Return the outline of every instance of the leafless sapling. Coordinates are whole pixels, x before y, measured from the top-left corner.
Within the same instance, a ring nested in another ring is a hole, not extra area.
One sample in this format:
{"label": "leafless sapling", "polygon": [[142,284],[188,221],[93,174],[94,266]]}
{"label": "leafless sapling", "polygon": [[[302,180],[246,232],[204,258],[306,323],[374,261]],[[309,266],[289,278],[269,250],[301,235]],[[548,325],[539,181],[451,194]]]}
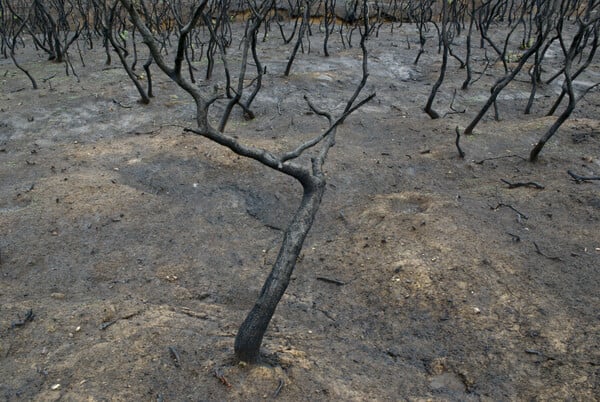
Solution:
{"label": "leafless sapling", "polygon": [[[599,45],[600,25],[600,18],[596,17],[594,20],[585,22],[579,19],[577,22],[578,26],[578,30],[568,47],[564,39],[562,30],[559,33],[559,40],[564,57],[564,66],[562,70],[564,78],[561,94],[552,109],[555,110],[564,93],[568,95],[568,103],[563,112],[559,115],[557,119],[540,139],[533,148],[530,153],[529,160],[533,162],[537,160],[539,154],[547,142],[558,130],[561,126],[570,116],[575,109],[578,102],[590,91],[600,85],[600,82],[587,86],[577,93],[575,89],[574,78],[582,72],[589,66],[595,55]],[[585,49],[589,49],[588,56],[575,72],[572,72],[573,65],[582,55]]]}
{"label": "leafless sapling", "polygon": [[4,48],[8,49],[8,53],[14,65],[28,77],[34,90],[38,88],[37,82],[30,72],[22,66],[17,60],[15,53],[17,42],[27,23],[27,19],[19,16],[11,6],[8,1],[5,8],[4,4],[0,4],[0,16],[2,23],[0,26],[0,40]]}
{"label": "leafless sapling", "polygon": [[556,10],[554,2],[550,3],[544,3],[543,7],[536,10],[536,18],[534,19],[536,26],[536,40],[521,56],[516,66],[502,77],[500,77],[490,89],[490,96],[486,102],[468,126],[464,129],[464,134],[471,134],[476,126],[492,105],[494,105],[499,94],[517,75],[525,65],[532,55],[533,56],[548,38],[550,33],[554,27],[555,19],[554,14]]}
{"label": "leafless sapling", "polygon": [[[329,128],[318,136],[300,145],[293,150],[279,155],[266,150],[242,144],[239,140],[218,130],[211,125],[208,119],[208,109],[216,98],[209,97],[183,77],[181,70],[186,37],[202,16],[207,0],[197,5],[190,20],[180,31],[177,51],[173,65],[169,65],[159,50],[159,46],[152,33],[145,25],[131,0],[120,0],[126,9],[149,49],[158,67],[194,99],[196,106],[196,128],[190,128],[185,130],[209,139],[230,149],[236,154],[256,160],[264,165],[294,178],[302,185],[303,193],[301,202],[291,222],[286,230],[278,256],[257,301],[238,331],[234,347],[237,358],[247,362],[255,362],[259,357],[263,337],[277,306],[287,287],[305,238],[313,223],[325,189],[325,179],[323,167],[330,149],[334,144],[337,127],[352,113],[375,96],[371,95],[358,102],[356,101],[366,82],[368,75],[367,65],[366,30],[362,36],[361,45],[363,52],[363,77],[354,94],[348,102],[342,115],[337,120],[308,101],[309,106],[316,114],[327,117],[329,121]],[[304,166],[294,160],[310,149],[315,149],[309,166]]]}

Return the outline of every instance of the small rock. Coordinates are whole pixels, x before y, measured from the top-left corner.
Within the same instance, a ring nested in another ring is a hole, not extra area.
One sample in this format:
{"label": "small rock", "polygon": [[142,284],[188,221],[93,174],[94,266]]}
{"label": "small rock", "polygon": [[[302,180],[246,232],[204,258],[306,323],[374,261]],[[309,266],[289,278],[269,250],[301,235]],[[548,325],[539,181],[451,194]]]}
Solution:
{"label": "small rock", "polygon": [[63,293],[56,292],[51,294],[51,297],[58,300],[62,300],[65,299],[65,294]]}

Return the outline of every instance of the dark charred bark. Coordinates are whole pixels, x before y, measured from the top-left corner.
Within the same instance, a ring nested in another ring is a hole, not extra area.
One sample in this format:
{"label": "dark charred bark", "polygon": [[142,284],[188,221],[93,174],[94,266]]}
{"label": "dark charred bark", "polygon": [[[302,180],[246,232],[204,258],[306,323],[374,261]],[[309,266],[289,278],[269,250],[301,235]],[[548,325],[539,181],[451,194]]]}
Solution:
{"label": "dark charred bark", "polygon": [[472,13],[470,19],[469,27],[466,39],[466,54],[465,58],[466,74],[466,78],[461,87],[463,90],[467,90],[472,78],[471,60],[472,48],[471,42],[472,40],[472,32],[474,24],[475,18],[475,0],[471,0]]}
{"label": "dark charred bark", "polygon": [[235,339],[234,347],[236,356],[239,360],[247,362],[254,362],[258,360],[263,337],[279,302],[287,288],[298,257],[302,249],[303,243],[313,223],[325,189],[325,182],[323,178],[312,177],[303,184],[303,195],[301,204],[285,233],[283,241],[276,261],[263,287],[258,299],[242,324]]}
{"label": "dark charred bark", "polygon": [[440,42],[443,48],[442,61],[438,78],[432,87],[431,91],[424,109],[431,119],[437,119],[441,117],[432,107],[436,94],[443,82],[446,73],[449,49],[448,32],[448,21],[447,17],[448,15],[446,3],[444,0],[442,7],[442,25],[440,35]]}
{"label": "dark charred bark", "polygon": [[114,30],[114,21],[117,7],[119,3],[115,3],[110,13],[109,19],[107,23],[107,30],[108,38],[124,69],[140,95],[140,99],[139,102],[143,104],[149,104],[150,100],[149,96],[131,67],[127,62],[126,57],[127,54],[125,49],[115,40],[113,32]]}
{"label": "dark charred bark", "polygon": [[516,76],[520,71],[527,61],[539,48],[543,42],[543,38],[540,34],[535,44],[523,54],[517,66],[509,73],[497,81],[491,89],[491,95],[475,117],[467,127],[463,133],[467,135],[471,134],[473,130],[489,109],[495,102],[500,93]]}
{"label": "dark charred bark", "polygon": [[310,22],[310,12],[311,0],[305,0],[305,7],[297,39],[294,47],[288,61],[284,74],[285,76],[289,76],[292,66],[293,62],[298,51],[301,45],[305,35],[308,25]]}
{"label": "dark charred bark", "polygon": [[[551,110],[555,110],[566,92],[568,96],[569,101],[564,111],[562,112],[554,123],[542,137],[534,147],[530,153],[529,159],[532,163],[537,160],[539,154],[547,142],[570,116],[575,109],[577,102],[583,98],[587,92],[600,85],[600,82],[583,90],[581,95],[577,96],[573,87],[573,81],[574,77],[580,74],[591,62],[596,52],[599,45],[600,25],[600,19],[587,24],[580,20],[578,21],[579,29],[576,35],[574,36],[568,49],[565,44],[562,32],[559,33],[559,39],[565,58],[565,64],[563,70],[564,78],[563,89],[558,99]],[[588,42],[591,38],[592,42],[589,45],[590,49],[588,57],[575,73],[571,73],[572,66],[574,61],[582,56],[583,50],[588,47]]]}
{"label": "dark charred bark", "polygon": [[[278,257],[257,301],[242,325],[235,340],[235,351],[238,359],[252,363],[258,359],[263,337],[278,304],[287,287],[305,238],[313,223],[322,198],[325,187],[323,168],[329,149],[334,145],[337,126],[343,123],[344,119],[374,97],[374,93],[353,106],[368,77],[367,66],[367,53],[365,44],[366,28],[362,36],[361,45],[363,52],[363,79],[347,105],[341,117],[334,121],[328,113],[319,110],[309,102],[310,108],[318,115],[328,117],[329,129],[320,135],[300,145],[296,149],[278,156],[266,150],[244,145],[237,140],[213,128],[208,121],[208,109],[217,97],[208,98],[198,88],[187,81],[181,74],[181,66],[189,32],[202,17],[207,0],[197,6],[190,21],[180,29],[177,52],[173,66],[168,65],[160,51],[160,46],[137,12],[131,0],[120,0],[144,39],[157,66],[191,96],[195,100],[197,129],[185,129],[227,147],[238,155],[254,159],[266,166],[293,177],[303,185],[302,201],[290,225],[286,231]],[[310,167],[303,166],[293,161],[305,152],[320,144],[315,150],[316,155],[312,157]],[[251,42],[252,38],[248,37],[246,43]]]}

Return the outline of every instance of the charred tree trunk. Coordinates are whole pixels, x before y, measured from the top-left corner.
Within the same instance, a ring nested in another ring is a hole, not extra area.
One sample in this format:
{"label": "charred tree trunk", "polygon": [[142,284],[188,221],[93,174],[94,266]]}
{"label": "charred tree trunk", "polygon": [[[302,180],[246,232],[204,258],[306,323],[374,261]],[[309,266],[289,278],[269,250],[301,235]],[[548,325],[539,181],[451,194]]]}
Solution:
{"label": "charred tree trunk", "polygon": [[[577,96],[573,84],[573,80],[587,68],[593,59],[599,46],[600,26],[600,19],[587,24],[580,20],[578,20],[579,28],[577,33],[573,38],[569,49],[567,49],[564,40],[563,33],[559,31],[559,39],[565,58],[565,64],[563,69],[564,79],[562,92],[552,108],[553,112],[558,106],[566,93],[569,99],[568,104],[565,109],[560,115],[555,122],[533,148],[528,159],[532,162],[536,161],[539,154],[547,142],[558,130],[561,126],[570,116],[575,109],[577,103],[591,90],[599,85],[599,83],[590,86],[582,91],[581,95]],[[582,57],[582,51],[588,47],[590,48],[588,57],[575,73],[570,72],[574,62]],[[587,42],[591,39],[591,43]]]}
{"label": "charred tree trunk", "polygon": [[466,74],[466,78],[461,87],[463,90],[467,90],[472,78],[471,57],[472,51],[472,47],[471,43],[472,39],[472,32],[474,24],[475,18],[475,0],[471,1],[472,12],[470,20],[469,27],[466,39],[466,54],[465,58]]}
{"label": "charred tree trunk", "polygon": [[538,50],[542,43],[543,39],[541,35],[540,36],[534,45],[524,53],[515,69],[497,81],[495,85],[491,89],[491,94],[487,101],[476,116],[464,131],[464,134],[470,135],[473,130],[489,109],[495,102],[500,93],[517,75],[530,57]]}
{"label": "charred tree trunk", "polygon": [[127,62],[126,58],[127,54],[125,49],[115,40],[113,30],[114,32],[114,20],[118,3],[115,3],[112,9],[111,8],[109,19],[107,23],[107,31],[108,38],[122,65],[128,76],[136,88],[140,96],[139,102],[143,104],[149,104],[150,100],[149,96],[131,67]]}
{"label": "charred tree trunk", "polygon": [[289,58],[284,74],[285,76],[289,76],[292,66],[293,62],[305,36],[306,30],[310,22],[310,8],[313,0],[305,0],[304,12],[299,30],[298,37],[295,45]]}
{"label": "charred tree trunk", "polygon": [[[325,188],[323,168],[328,152],[335,143],[335,136],[337,128],[348,116],[373,98],[375,94],[369,96],[354,105],[355,100],[365,85],[368,75],[365,39],[368,32],[366,28],[362,31],[361,46],[363,53],[363,77],[358,87],[349,101],[341,117],[334,121],[328,113],[320,111],[309,102],[309,106],[315,114],[328,117],[329,129],[291,151],[278,156],[264,149],[246,146],[233,137],[227,135],[212,127],[208,119],[208,108],[219,96],[208,98],[198,87],[193,85],[182,76],[181,72],[188,35],[198,21],[207,18],[203,11],[209,0],[205,0],[195,7],[191,21],[180,28],[178,47],[173,66],[167,64],[151,31],[144,23],[131,0],[120,0],[144,39],[158,67],[191,96],[195,100],[197,129],[185,129],[229,148],[238,155],[256,160],[268,167],[293,177],[303,185],[302,201],[292,221],[286,231],[277,259],[256,303],[241,326],[235,341],[235,352],[238,359],[251,363],[255,362],[259,357],[263,337],[278,304],[286,289],[305,239],[315,219]],[[317,146],[316,155],[311,158],[311,166],[307,167],[293,161],[306,151]],[[246,45],[253,40],[249,36],[246,41]],[[364,8],[367,0],[363,0]]]}
{"label": "charred tree trunk", "polygon": [[443,1],[442,10],[442,26],[440,36],[440,41],[443,47],[442,64],[441,64],[439,77],[433,86],[424,109],[431,119],[437,119],[441,117],[432,107],[436,94],[443,82],[446,73],[449,49],[448,32],[448,22],[446,1]]}
{"label": "charred tree trunk", "polygon": [[247,362],[254,362],[258,360],[263,337],[279,302],[287,288],[298,257],[302,249],[303,243],[313,223],[325,189],[325,181],[322,177],[312,176],[303,183],[303,196],[301,204],[285,233],[284,238],[275,263],[263,287],[258,299],[242,324],[235,339],[234,347],[236,356],[239,360]]}

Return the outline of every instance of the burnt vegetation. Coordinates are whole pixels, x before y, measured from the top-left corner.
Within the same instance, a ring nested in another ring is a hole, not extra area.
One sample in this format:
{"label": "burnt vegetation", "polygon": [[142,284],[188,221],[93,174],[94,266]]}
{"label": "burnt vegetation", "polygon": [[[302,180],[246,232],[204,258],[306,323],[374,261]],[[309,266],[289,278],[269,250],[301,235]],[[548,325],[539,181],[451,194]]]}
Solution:
{"label": "burnt vegetation", "polygon": [[[600,83],[589,78],[588,69],[597,58],[600,30],[600,1],[590,0],[569,1],[463,0],[434,1],[396,0],[227,0],[223,1],[155,0],[0,0],[0,55],[9,59],[27,76],[36,91],[40,77],[34,77],[19,61],[19,53],[28,46],[46,55],[48,62],[64,64],[65,74],[77,79],[77,71],[86,67],[86,49],[105,48],[107,65],[117,65],[124,69],[139,94],[140,110],[156,96],[161,96],[152,85],[153,74],[163,73],[188,94],[195,107],[195,119],[184,131],[213,141],[240,155],[297,180],[302,186],[299,206],[284,233],[278,256],[257,300],[239,330],[235,342],[235,354],[240,361],[253,362],[259,360],[261,343],[278,303],[286,290],[304,241],[315,219],[325,188],[324,166],[330,149],[334,146],[338,129],[350,115],[375,97],[375,88],[369,85],[369,42],[378,40],[381,30],[393,30],[406,22],[414,25],[414,38],[406,38],[407,47],[398,51],[414,53],[414,66],[419,65],[423,52],[437,53],[440,60],[439,70],[423,111],[434,120],[453,113],[465,113],[473,117],[465,128],[456,127],[456,144],[461,158],[466,154],[459,146],[460,135],[470,135],[492,107],[494,119],[500,120],[502,111],[497,101],[502,91],[518,80],[529,83],[530,94],[522,114],[558,116],[530,152],[529,161],[535,161],[545,145],[569,117],[588,93],[595,91]],[[328,121],[328,128],[315,137],[288,150],[276,152],[250,144],[226,132],[231,119],[261,119],[254,106],[268,68],[261,61],[261,43],[268,39],[280,41],[288,46],[288,53],[280,55],[286,69],[276,74],[294,75],[294,61],[306,52],[321,52],[324,59],[335,56],[331,43],[335,39],[344,48],[360,47],[363,71],[354,91],[341,110],[327,110],[308,95],[305,110]],[[457,91],[468,91],[484,82],[481,78],[498,65],[503,72],[487,90],[490,96],[475,111],[453,106]],[[538,88],[560,82],[561,89],[549,111],[535,107]],[[461,88],[444,88],[446,74],[465,75]],[[445,107],[435,100],[440,91],[453,92],[452,102]],[[216,74],[225,78],[225,87],[213,86],[212,81]],[[557,70],[548,64],[549,55],[560,60],[561,68]],[[240,49],[236,57],[231,57],[231,48]],[[244,29],[234,29],[235,23]]]}

